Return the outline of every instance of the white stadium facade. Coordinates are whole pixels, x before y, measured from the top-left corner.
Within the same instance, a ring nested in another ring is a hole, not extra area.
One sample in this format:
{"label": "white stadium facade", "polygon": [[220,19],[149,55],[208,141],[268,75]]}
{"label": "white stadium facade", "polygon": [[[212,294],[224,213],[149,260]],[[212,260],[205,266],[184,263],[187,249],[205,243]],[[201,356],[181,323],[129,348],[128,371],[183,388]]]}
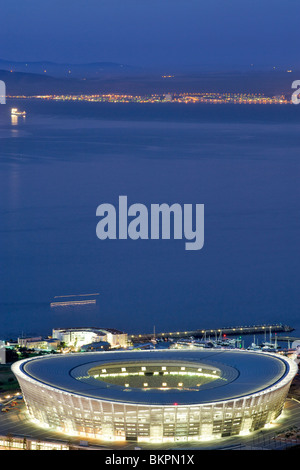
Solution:
{"label": "white stadium facade", "polygon": [[122,351],[57,355],[27,359],[13,363],[12,369],[19,382],[30,418],[40,425],[68,435],[114,441],[128,441],[161,443],[181,441],[195,441],[241,435],[260,429],[272,422],[281,414],[291,383],[299,368],[293,360],[274,354],[240,350],[221,349],[175,350]]}

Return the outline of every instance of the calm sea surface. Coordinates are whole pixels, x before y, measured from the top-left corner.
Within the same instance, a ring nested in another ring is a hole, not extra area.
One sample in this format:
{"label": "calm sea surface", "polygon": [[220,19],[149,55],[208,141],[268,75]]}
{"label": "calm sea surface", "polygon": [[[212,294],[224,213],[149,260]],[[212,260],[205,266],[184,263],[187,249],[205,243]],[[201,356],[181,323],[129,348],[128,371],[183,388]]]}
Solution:
{"label": "calm sea surface", "polygon": [[[300,177],[300,106],[213,105],[64,103],[29,101],[11,102],[0,108],[0,339],[28,334],[51,334],[52,328],[67,326],[96,326],[116,328],[133,332],[166,331],[254,324],[279,321],[300,328],[299,301]],[[205,245],[201,251],[185,251],[184,240],[120,240],[100,241],[96,236],[96,207],[103,202],[118,205],[118,195],[127,195],[129,204],[139,202],[148,206],[152,203],[203,203],[205,207]],[[96,306],[49,308],[55,296],[98,293]],[[10,108],[14,105],[27,111],[27,119],[19,118],[17,123],[11,123]]]}

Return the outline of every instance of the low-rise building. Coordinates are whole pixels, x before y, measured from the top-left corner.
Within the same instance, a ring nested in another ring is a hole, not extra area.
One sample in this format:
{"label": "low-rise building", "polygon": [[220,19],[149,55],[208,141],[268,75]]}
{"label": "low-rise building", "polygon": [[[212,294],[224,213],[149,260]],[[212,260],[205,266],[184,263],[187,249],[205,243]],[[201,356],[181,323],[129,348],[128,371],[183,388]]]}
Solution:
{"label": "low-rise building", "polygon": [[98,341],[100,342],[95,342],[85,345],[82,346],[81,349],[82,352],[101,351],[105,351],[110,349],[110,343],[102,341]]}
{"label": "low-rise building", "polygon": [[60,340],[56,339],[48,338],[44,338],[40,336],[41,337],[36,337],[18,338],[18,343],[20,347],[24,347],[28,349],[41,350],[56,350],[60,344]]}
{"label": "low-rise building", "polygon": [[42,340],[42,336],[39,336],[35,337],[24,337],[18,338],[18,345],[21,347],[28,347],[27,344],[27,343],[32,342],[40,341]]}
{"label": "low-rise building", "polygon": [[127,348],[128,337],[127,333],[114,329],[101,328],[91,327],[75,327],[73,328],[61,328],[53,329],[52,334],[52,339],[57,339],[66,344],[66,346],[71,347],[80,348],[85,345],[88,344],[101,341],[102,342],[108,342],[112,348]]}

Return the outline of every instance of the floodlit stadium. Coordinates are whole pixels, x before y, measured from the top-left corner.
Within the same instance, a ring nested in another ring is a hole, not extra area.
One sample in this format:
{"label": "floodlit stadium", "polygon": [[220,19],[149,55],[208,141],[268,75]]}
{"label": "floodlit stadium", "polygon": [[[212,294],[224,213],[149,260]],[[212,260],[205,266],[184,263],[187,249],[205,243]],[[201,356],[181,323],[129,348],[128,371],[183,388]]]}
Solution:
{"label": "floodlit stadium", "polygon": [[294,361],[279,355],[249,351],[219,349],[124,351],[59,355],[28,359],[13,364],[12,369],[20,384],[30,419],[43,426],[70,435],[103,440],[149,442],[158,443],[215,439],[227,436],[242,435],[259,429],[272,422],[281,414],[290,385],[298,369]]}

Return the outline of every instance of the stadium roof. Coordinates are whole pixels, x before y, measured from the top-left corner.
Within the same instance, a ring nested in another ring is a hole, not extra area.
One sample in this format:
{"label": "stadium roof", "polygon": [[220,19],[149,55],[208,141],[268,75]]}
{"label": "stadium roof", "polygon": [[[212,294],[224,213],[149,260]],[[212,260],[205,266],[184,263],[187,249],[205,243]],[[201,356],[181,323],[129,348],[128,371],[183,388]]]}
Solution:
{"label": "stadium roof", "polygon": [[[28,376],[41,383],[64,391],[102,400],[124,403],[151,405],[187,405],[223,401],[255,394],[274,386],[285,380],[289,381],[295,373],[292,361],[280,356],[264,352],[260,353],[249,351],[215,349],[207,350],[163,350],[99,352],[49,356],[21,361],[19,369]],[[183,362],[194,365],[214,367],[222,372],[220,378],[196,390],[187,390],[171,389],[167,390],[155,389],[147,390],[135,388],[128,388],[118,385],[113,385],[89,376],[88,371],[94,367],[109,364],[134,365],[135,362],[146,365],[155,362],[166,365],[177,363],[182,366]]]}

